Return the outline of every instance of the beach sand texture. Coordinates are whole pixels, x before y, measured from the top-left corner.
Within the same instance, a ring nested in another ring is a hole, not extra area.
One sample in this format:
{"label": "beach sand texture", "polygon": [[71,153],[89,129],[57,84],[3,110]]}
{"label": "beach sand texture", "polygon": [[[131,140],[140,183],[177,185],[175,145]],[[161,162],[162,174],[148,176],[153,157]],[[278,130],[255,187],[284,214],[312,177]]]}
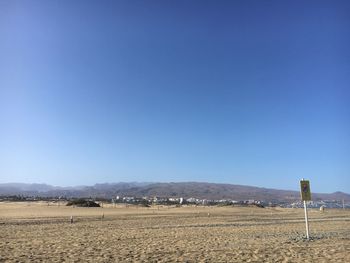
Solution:
{"label": "beach sand texture", "polygon": [[[116,207],[106,205],[102,208],[87,208],[67,207],[63,204],[39,202],[26,202],[20,203],[0,202],[0,262],[319,262],[350,262],[350,210],[326,210],[322,213],[317,210],[309,210],[311,241],[304,240],[305,228],[303,209],[262,208],[248,207],[153,207],[149,208],[120,205]],[[75,223],[69,224],[71,214]]]}

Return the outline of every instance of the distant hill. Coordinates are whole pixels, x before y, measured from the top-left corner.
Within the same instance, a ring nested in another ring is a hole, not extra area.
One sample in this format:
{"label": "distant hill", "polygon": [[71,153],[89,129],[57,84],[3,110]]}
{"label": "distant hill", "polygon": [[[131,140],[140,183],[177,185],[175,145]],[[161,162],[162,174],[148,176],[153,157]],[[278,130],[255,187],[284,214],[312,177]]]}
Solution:
{"label": "distant hill", "polygon": [[[76,197],[94,197],[111,198],[117,195],[122,196],[128,196],[141,197],[145,196],[176,197],[181,197],[186,198],[193,197],[203,199],[219,199],[246,200],[283,201],[293,201],[301,199],[298,191],[281,190],[239,185],[198,182],[156,183],[143,183],[131,182],[129,183],[116,183],[96,184],[92,186],[66,187],[59,187],[42,184],[30,184],[16,183],[0,184],[0,195],[19,195],[32,196],[53,197],[57,196]],[[350,201],[350,194],[339,192],[329,194],[317,193],[312,194],[313,200],[343,200]]]}

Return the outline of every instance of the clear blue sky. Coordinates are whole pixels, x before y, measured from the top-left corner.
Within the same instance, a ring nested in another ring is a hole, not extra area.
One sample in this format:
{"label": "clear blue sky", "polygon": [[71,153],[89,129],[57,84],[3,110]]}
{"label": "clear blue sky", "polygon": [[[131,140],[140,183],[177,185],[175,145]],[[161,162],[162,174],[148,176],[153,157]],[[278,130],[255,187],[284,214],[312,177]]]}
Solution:
{"label": "clear blue sky", "polygon": [[300,177],[310,178],[312,190],[317,192],[350,191],[350,1],[117,1],[19,1],[1,0],[0,5],[0,182],[40,182],[57,185],[75,185],[125,181],[202,181],[238,184],[297,190]]}

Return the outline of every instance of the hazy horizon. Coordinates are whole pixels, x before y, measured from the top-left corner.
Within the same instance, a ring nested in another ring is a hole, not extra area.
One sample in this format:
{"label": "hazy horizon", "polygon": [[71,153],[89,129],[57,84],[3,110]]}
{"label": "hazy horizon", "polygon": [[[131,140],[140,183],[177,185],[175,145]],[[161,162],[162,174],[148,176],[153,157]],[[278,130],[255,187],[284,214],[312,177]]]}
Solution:
{"label": "hazy horizon", "polygon": [[300,178],[309,178],[313,192],[350,192],[350,1],[123,1],[0,1],[0,183],[11,181],[30,182],[45,182],[51,185],[89,185],[100,182],[137,181],[197,181],[249,185],[268,188],[298,190]]}
{"label": "hazy horizon", "polygon": [[[293,191],[300,192],[299,183],[297,188],[291,189],[277,188],[265,187],[254,185],[248,185],[222,182],[222,183],[215,182],[201,181],[119,181],[117,182],[99,182],[91,184],[66,185],[58,185],[50,184],[43,182],[26,182],[28,183],[22,182],[6,182],[0,183],[0,185],[13,184],[37,185],[46,185],[54,187],[67,188],[92,187],[91,186],[107,184],[113,185],[114,184],[135,184],[139,185],[146,184],[155,184],[162,183],[160,184],[183,183],[194,183],[215,184],[234,185],[241,186],[254,187],[266,189],[278,190],[289,191]],[[350,192],[341,191],[339,190],[335,190],[337,191],[329,192],[319,192],[313,191],[311,192],[316,193],[333,194],[331,193],[341,192],[346,194],[350,194]]]}

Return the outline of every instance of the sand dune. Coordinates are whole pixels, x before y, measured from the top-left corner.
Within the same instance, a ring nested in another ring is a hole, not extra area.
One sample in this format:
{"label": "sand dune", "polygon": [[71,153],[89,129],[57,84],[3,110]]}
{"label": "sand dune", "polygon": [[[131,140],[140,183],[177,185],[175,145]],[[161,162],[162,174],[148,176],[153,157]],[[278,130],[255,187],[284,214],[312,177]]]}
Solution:
{"label": "sand dune", "polygon": [[[310,226],[312,241],[306,241],[303,237],[304,231],[303,210],[299,209],[218,207],[161,207],[141,208],[120,206],[114,207],[106,205],[102,208],[75,208],[37,202],[39,203],[0,203],[0,262],[146,262],[350,262],[350,211],[336,210],[326,210],[323,214],[316,210],[310,210]],[[75,222],[71,225],[68,220],[72,214]]]}

